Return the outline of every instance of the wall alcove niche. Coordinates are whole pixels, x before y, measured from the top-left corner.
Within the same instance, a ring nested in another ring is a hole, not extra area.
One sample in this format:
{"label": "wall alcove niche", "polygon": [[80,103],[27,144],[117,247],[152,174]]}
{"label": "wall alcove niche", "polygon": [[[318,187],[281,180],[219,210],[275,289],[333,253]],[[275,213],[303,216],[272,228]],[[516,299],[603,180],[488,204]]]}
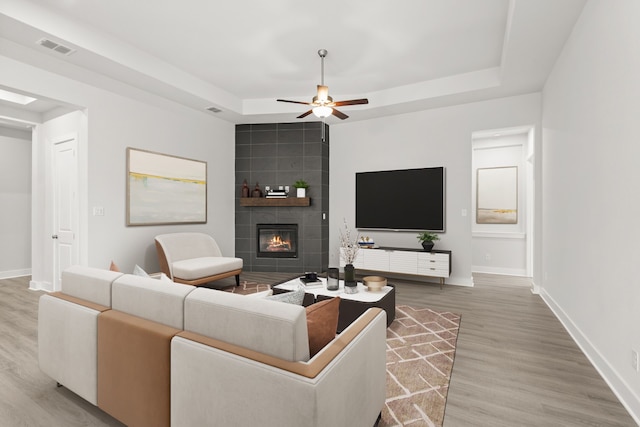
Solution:
{"label": "wall alcove niche", "polygon": [[513,128],[473,133],[472,146],[472,213],[471,217],[472,235],[472,272],[532,277],[533,243],[532,239],[533,185],[532,178],[533,128]]}
{"label": "wall alcove niche", "polygon": [[[236,256],[243,259],[245,271],[264,271],[300,273],[307,271],[325,271],[328,266],[329,227],[328,220],[329,190],[329,126],[321,122],[299,122],[294,123],[260,124],[245,124],[236,126],[235,202],[235,236]],[[297,258],[273,258],[257,257],[256,226],[263,223],[270,224],[297,224],[299,245]],[[303,179],[310,184],[305,198],[290,197],[285,199],[241,198],[241,191],[244,180],[252,184],[257,182],[263,191],[265,186],[292,185],[299,179]]]}

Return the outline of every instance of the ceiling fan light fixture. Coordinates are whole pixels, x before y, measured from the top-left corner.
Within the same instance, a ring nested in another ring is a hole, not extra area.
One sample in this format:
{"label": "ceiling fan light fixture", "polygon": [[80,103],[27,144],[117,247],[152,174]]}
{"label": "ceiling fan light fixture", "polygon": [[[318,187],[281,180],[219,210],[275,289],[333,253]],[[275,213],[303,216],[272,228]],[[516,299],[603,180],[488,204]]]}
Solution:
{"label": "ceiling fan light fixture", "polygon": [[328,53],[325,49],[321,49],[317,52],[321,59],[321,84],[317,86],[317,95],[313,97],[312,102],[305,102],[281,99],[277,99],[278,102],[284,102],[311,106],[311,109],[301,114],[297,118],[301,119],[306,117],[313,113],[317,117],[323,119],[332,115],[341,120],[347,119],[349,116],[332,107],[340,107],[354,105],[368,104],[367,98],[341,101],[334,102],[332,97],[328,95],[329,87],[324,85],[324,59]]}
{"label": "ceiling fan light fixture", "polygon": [[334,110],[330,107],[324,106],[317,106],[312,109],[312,110],[315,116],[319,118],[325,118],[331,115],[333,111]]}

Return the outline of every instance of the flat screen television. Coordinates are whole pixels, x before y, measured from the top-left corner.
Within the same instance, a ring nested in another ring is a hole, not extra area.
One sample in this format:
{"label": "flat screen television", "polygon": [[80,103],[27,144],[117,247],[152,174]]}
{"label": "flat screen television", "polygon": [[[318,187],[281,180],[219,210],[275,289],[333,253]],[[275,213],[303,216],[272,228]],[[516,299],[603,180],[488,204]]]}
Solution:
{"label": "flat screen television", "polygon": [[361,229],[400,230],[422,230],[436,232],[445,232],[445,199],[446,191],[445,170],[444,166],[428,168],[363,172],[356,173],[356,228]]}

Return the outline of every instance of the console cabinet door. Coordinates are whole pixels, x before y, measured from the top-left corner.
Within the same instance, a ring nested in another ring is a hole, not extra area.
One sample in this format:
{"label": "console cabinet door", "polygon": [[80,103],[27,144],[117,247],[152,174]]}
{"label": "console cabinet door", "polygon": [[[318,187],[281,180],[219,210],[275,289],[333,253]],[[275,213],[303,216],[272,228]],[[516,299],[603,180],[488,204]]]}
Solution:
{"label": "console cabinet door", "polygon": [[445,253],[440,253],[418,252],[418,274],[436,277],[449,277],[449,255]]}
{"label": "console cabinet door", "polygon": [[407,274],[418,274],[418,252],[389,251],[389,271]]}
{"label": "console cabinet door", "polygon": [[388,251],[379,249],[361,249],[360,252],[364,257],[364,265],[361,267],[367,270],[374,270],[389,271],[389,258]]}

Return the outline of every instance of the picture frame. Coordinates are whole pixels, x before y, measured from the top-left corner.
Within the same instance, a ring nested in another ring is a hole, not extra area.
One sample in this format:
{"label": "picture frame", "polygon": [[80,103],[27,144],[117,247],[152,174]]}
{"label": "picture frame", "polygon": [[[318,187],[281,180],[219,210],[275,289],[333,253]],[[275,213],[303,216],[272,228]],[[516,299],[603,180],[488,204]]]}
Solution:
{"label": "picture frame", "polygon": [[477,169],[476,184],[476,224],[517,224],[518,220],[518,170],[517,166],[508,166],[504,167],[484,168]]}
{"label": "picture frame", "polygon": [[128,147],[127,148],[127,163],[126,222],[128,226],[182,224],[199,224],[207,222],[207,162]]}

